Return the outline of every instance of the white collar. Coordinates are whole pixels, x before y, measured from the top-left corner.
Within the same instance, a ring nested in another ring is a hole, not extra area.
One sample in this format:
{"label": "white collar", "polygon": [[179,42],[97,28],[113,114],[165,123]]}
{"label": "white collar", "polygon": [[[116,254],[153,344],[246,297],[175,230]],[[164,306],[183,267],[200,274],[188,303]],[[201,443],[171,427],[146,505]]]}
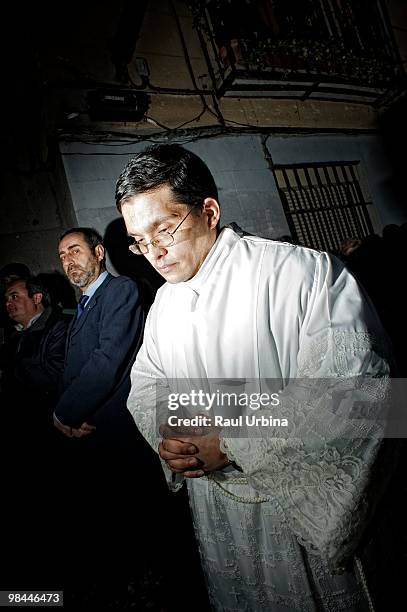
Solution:
{"label": "white collar", "polygon": [[35,322],[37,320],[40,318],[44,311],[44,310],[39,313],[35,315],[31,318],[26,327],[22,326],[24,325],[20,323],[18,323],[14,326],[17,331],[23,331],[26,329],[30,328]]}
{"label": "white collar", "polygon": [[176,287],[182,287],[192,289],[195,293],[199,295],[203,287],[207,284],[208,278],[215,267],[222,266],[223,263],[229,255],[236,243],[240,240],[240,236],[231,228],[226,227],[223,228],[198,271],[194,277],[187,281],[175,284]]}

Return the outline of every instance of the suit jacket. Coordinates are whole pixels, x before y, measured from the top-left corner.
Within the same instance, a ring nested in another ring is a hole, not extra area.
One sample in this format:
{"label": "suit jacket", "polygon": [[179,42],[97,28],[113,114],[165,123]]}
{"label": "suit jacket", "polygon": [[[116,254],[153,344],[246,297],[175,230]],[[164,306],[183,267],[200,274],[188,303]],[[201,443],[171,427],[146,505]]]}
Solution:
{"label": "suit jacket", "polygon": [[130,387],[129,372],[141,342],[144,319],[137,284],[125,276],[114,277],[109,274],[86,304],[84,312],[78,320],[73,320],[68,331],[64,377],[64,390],[56,407],[55,415],[63,424],[77,428],[85,421],[96,424],[96,430],[112,431],[135,426],[125,406]]}

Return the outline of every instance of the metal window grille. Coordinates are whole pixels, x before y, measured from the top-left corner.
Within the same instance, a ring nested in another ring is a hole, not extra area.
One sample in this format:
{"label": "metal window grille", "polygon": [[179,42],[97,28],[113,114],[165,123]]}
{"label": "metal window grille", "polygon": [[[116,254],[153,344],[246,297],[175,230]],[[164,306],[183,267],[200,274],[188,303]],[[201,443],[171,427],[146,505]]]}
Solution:
{"label": "metal window grille", "polygon": [[251,96],[349,101],[380,106],[389,103],[392,98],[405,89],[405,73],[387,12],[385,0],[190,0],[194,21],[213,85],[219,96]]}
{"label": "metal window grille", "polygon": [[358,161],[321,163],[284,165],[276,165],[274,169],[277,185],[292,236],[299,244],[323,250],[336,251],[345,239],[355,237],[362,238],[374,232],[368,208],[373,203],[366,200],[360,184]]}

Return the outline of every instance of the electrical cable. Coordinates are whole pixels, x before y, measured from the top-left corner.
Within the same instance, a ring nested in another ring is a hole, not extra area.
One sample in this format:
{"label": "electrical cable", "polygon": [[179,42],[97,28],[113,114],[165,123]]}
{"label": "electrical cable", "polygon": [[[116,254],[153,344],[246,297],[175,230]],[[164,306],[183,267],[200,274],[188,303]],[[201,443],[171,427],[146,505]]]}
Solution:
{"label": "electrical cable", "polygon": [[159,127],[167,131],[169,131],[173,128],[168,127],[152,117],[146,114],[145,114],[143,118],[144,120],[148,122],[153,123],[158,127]]}
{"label": "electrical cable", "polygon": [[[183,50],[185,60],[191,79],[194,88],[197,92],[199,89],[196,81],[186,43],[179,18],[177,13],[175,7],[173,0],[168,0],[176,23],[181,43]],[[206,110],[213,115],[220,121],[220,117],[209,106],[203,94],[198,94],[200,97],[203,105]]]}

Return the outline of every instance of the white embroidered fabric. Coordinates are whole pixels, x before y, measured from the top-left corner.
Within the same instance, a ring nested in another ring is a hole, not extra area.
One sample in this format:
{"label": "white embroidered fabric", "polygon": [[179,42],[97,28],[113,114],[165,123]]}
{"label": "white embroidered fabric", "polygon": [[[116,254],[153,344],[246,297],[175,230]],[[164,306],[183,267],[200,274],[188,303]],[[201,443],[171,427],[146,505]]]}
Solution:
{"label": "white embroidered fabric", "polygon": [[[334,573],[354,552],[373,504],[384,486],[385,470],[380,471],[380,478],[374,477],[384,426],[389,369],[385,358],[386,348],[377,319],[351,276],[325,254],[252,237],[243,238],[226,228],[196,276],[189,282],[161,287],[147,319],[144,342],[132,370],[132,388],[127,405],[143,435],[156,451],[159,441],[156,406],[168,394],[170,381],[175,378],[208,380],[212,378],[260,380],[271,378],[281,380],[280,409],[290,424],[283,433],[281,428],[265,436],[249,427],[245,438],[221,435],[221,448],[244,472],[214,472],[206,477],[187,481],[194,523],[213,608],[225,612],[367,611],[368,602],[353,572]],[[163,464],[170,485],[174,490],[183,484]],[[367,415],[359,408],[368,406]],[[267,416],[267,408],[258,412]]]}
{"label": "white embroidered fabric", "polygon": [[[338,378],[310,379],[302,378],[288,386],[280,395],[281,404],[280,411],[288,419],[290,426],[285,431],[281,428],[261,439],[253,427],[247,428],[247,439],[222,438],[221,449],[242,468],[249,484],[260,493],[271,493],[284,512],[286,523],[309,552],[314,552],[329,562],[334,569],[346,562],[357,545],[372,507],[372,498],[385,486],[383,482],[374,481],[374,487],[370,488],[370,478],[381,443],[386,423],[385,414],[390,381],[384,374],[382,361],[376,357],[373,340],[366,334],[340,333],[338,343],[335,331],[330,333],[332,338],[325,338],[325,353],[321,343],[310,351],[310,360],[302,358],[298,371],[301,377],[312,372],[314,376],[320,371],[320,364],[324,363],[324,372],[331,373],[330,363]],[[353,377],[359,371],[360,361],[371,360],[370,377]],[[361,405],[369,410],[364,419],[357,409]],[[331,354],[327,353],[327,346],[331,344]]]}

